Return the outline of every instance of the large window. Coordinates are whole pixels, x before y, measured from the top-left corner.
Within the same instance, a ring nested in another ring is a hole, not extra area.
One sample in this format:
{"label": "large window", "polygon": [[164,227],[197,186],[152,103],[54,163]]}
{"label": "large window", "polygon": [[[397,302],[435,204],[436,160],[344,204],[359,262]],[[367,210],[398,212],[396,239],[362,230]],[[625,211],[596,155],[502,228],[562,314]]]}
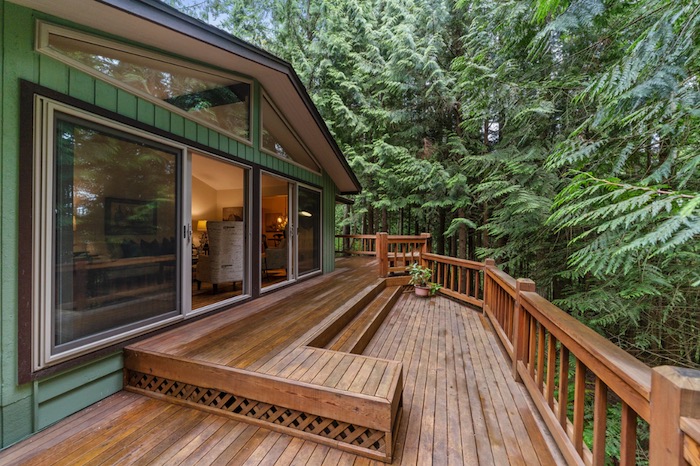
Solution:
{"label": "large window", "polygon": [[217,71],[201,67],[143,50],[45,23],[39,23],[39,37],[38,50],[70,65],[109,81],[143,97],[168,106],[172,110],[187,116],[242,140],[249,141],[251,136],[250,83]]}
{"label": "large window", "polygon": [[277,110],[267,95],[263,94],[262,103],[262,123],[261,144],[262,150],[276,156],[309,169],[315,172],[320,172],[319,165],[297,136],[290,128],[286,121]]}
{"label": "large window", "polygon": [[177,196],[179,168],[182,158],[182,149],[140,135],[47,99],[37,98],[35,114],[41,144],[37,144],[35,158],[34,295],[37,299],[35,319],[36,351],[35,368],[39,368],[101,342],[180,316],[178,292],[178,260],[181,241]]}

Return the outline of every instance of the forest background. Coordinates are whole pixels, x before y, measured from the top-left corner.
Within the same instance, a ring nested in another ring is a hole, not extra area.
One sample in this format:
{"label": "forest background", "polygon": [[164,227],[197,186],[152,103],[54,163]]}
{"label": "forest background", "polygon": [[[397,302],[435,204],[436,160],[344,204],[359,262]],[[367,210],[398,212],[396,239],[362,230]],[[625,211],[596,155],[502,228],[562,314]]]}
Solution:
{"label": "forest background", "polygon": [[387,231],[393,234],[432,233],[435,253],[480,260],[490,256],[511,275],[535,279],[539,292],[588,325],[648,363],[700,367],[700,82],[700,0],[245,0],[169,0],[174,6],[283,58],[293,65],[364,187],[351,210],[337,214],[345,232],[357,234]]}

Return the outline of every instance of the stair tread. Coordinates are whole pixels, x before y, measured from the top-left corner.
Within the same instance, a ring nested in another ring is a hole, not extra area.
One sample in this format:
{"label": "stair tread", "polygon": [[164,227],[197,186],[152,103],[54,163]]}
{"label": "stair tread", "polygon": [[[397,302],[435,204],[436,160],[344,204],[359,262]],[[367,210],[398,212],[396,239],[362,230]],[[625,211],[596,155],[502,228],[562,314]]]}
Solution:
{"label": "stair tread", "polygon": [[351,352],[352,349],[378,315],[385,311],[387,306],[391,306],[396,295],[400,287],[396,286],[390,286],[381,291],[353,320],[348,323],[344,329],[330,341],[326,348],[331,350],[338,351]]}

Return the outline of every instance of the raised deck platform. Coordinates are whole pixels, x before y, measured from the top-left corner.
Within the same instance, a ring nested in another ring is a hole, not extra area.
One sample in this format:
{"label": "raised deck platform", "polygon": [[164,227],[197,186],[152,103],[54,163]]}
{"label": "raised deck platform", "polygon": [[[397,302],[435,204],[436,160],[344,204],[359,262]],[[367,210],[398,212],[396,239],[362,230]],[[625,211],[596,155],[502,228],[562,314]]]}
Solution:
{"label": "raised deck platform", "polygon": [[[400,294],[401,288],[397,286],[386,288],[386,280],[360,281],[368,275],[362,266],[340,272],[342,280],[329,280],[320,297],[316,288],[294,287],[296,305],[291,313],[288,299],[272,295],[262,311],[249,315],[232,313],[220,314],[125,349],[125,386],[129,390],[213,412],[382,461],[391,462],[395,432],[400,414],[403,386],[402,363],[355,354],[366,346]],[[341,340],[347,345],[329,349],[322,348],[329,342]]]}
{"label": "raised deck platform", "polygon": [[[394,364],[402,365],[403,407],[394,421],[392,464],[410,465],[437,464],[522,465],[559,464],[526,400],[524,388],[513,381],[510,368],[489,325],[481,313],[439,296],[426,301],[404,292],[359,357],[308,345],[316,338],[324,341],[328,324],[343,314],[349,324],[358,320],[345,314],[354,307],[350,302],[368,288],[374,274],[368,261],[342,260],[335,274],[319,277],[133,346],[141,354],[132,363],[145,369],[152,354],[171,359],[173,373],[231,384],[234,393],[240,386],[227,377],[258,374],[254,380],[285,380],[284,389],[335,379],[348,394],[360,387],[361,373],[370,374],[361,388],[377,395],[393,384],[386,370]],[[347,449],[341,451],[334,442],[312,440],[310,436],[291,435],[233,415],[220,416],[220,409],[163,401],[164,396],[144,396],[139,393],[121,392],[0,453],[0,464],[275,464],[342,465],[382,464]],[[190,387],[182,390],[224,406],[230,401]],[[344,407],[351,412],[363,411],[361,403]],[[256,396],[263,391],[258,384],[247,387]],[[190,373],[188,364],[198,365],[197,373]],[[375,377],[383,369],[382,378]]]}

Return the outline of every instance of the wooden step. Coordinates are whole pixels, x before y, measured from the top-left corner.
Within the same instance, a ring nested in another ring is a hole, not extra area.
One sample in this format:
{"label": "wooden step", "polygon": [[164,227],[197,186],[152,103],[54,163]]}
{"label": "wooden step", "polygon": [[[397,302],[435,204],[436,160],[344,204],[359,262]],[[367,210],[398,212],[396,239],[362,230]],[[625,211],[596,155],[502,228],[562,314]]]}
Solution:
{"label": "wooden step", "polygon": [[[224,366],[143,350],[125,349],[125,389],[174,403],[189,406],[327,445],[369,458],[390,463],[401,412],[403,384],[402,366],[400,362],[329,351],[324,349],[305,347],[295,350],[299,360],[310,361],[307,367],[300,367],[283,377]],[[310,382],[305,376],[309,370],[317,374]]]}
{"label": "wooden step", "polygon": [[386,316],[398,299],[403,291],[402,287],[396,286],[392,286],[386,288],[350,322],[325,346],[326,349],[348,353],[357,354],[362,354],[362,353],[384,320]]}

